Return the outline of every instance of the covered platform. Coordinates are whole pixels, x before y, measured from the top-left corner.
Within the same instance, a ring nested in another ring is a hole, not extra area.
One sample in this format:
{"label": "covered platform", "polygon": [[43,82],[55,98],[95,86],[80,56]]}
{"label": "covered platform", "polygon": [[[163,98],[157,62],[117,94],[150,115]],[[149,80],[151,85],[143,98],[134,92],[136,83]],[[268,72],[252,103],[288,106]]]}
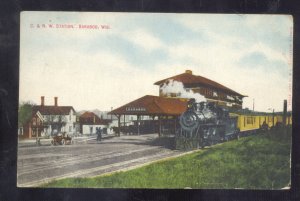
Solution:
{"label": "covered platform", "polygon": [[[147,95],[142,97],[124,105],[116,109],[111,111],[109,114],[115,115],[118,119],[118,128],[116,132],[120,135],[121,125],[121,120],[123,115],[124,119],[124,128],[125,126],[125,115],[133,115],[137,117],[137,121],[132,121],[136,128],[134,133],[141,134],[141,128],[140,130],[141,123],[147,123],[148,127],[153,127],[153,132],[156,132],[156,130],[160,137],[166,125],[169,129],[171,126],[175,133],[178,123],[178,118],[187,108],[188,99],[182,98],[172,98]],[[148,120],[143,120],[144,115],[148,117]],[[157,130],[154,128],[157,127]]]}

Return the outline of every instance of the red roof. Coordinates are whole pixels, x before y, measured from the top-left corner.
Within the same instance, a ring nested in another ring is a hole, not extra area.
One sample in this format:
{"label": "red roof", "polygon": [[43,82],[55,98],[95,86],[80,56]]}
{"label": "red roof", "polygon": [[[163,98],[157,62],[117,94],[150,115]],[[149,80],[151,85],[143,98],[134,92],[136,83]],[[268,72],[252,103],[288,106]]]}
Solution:
{"label": "red roof", "polygon": [[165,83],[169,80],[175,80],[181,82],[185,85],[202,85],[213,88],[218,89],[231,94],[240,96],[245,97],[244,95],[239,94],[239,93],[216,82],[201,76],[195,75],[193,75],[191,71],[186,71],[185,73],[181,74],[171,77],[158,81],[153,84],[157,85],[161,85]]}
{"label": "red roof", "polygon": [[126,115],[179,115],[183,113],[187,108],[187,105],[188,99],[176,98],[172,98],[162,97],[156,96],[146,95],[114,110],[109,113],[110,114],[121,115],[125,114]]}
{"label": "red roof", "polygon": [[80,114],[80,118],[91,118],[95,117],[99,118],[95,113],[86,111],[87,112],[84,112],[81,116]]}
{"label": "red roof", "polygon": [[106,125],[112,122],[111,121],[110,119],[100,119],[95,113],[91,112],[87,112],[89,111],[85,112],[79,117],[79,120],[82,125],[83,124],[91,124],[96,125],[100,124],[102,125]]}
{"label": "red roof", "polygon": [[43,115],[68,115],[72,109],[75,112],[74,108],[71,106],[42,106],[38,105],[40,106],[33,106],[33,110],[32,108],[33,113],[36,113],[38,111]]}

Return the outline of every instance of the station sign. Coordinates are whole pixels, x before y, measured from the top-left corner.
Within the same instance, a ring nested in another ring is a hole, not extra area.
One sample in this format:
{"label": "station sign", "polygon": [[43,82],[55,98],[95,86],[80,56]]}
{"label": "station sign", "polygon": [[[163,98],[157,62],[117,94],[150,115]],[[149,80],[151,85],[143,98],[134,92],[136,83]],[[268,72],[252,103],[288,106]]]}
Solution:
{"label": "station sign", "polygon": [[129,112],[142,112],[146,111],[146,108],[144,107],[126,107],[126,111]]}

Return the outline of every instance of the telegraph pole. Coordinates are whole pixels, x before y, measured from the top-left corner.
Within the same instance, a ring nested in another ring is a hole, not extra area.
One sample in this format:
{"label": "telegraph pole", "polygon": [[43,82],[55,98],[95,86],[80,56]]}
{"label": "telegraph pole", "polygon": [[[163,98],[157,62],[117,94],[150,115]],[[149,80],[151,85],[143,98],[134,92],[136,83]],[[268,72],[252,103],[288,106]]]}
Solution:
{"label": "telegraph pole", "polygon": [[283,126],[287,125],[286,124],[287,110],[287,100],[284,100],[283,111]]}
{"label": "telegraph pole", "polygon": [[274,110],[273,108],[273,114],[272,112],[273,116],[273,120],[272,118],[273,122],[273,124],[272,124],[274,128],[275,125],[274,124],[275,120],[274,122],[275,115]]}

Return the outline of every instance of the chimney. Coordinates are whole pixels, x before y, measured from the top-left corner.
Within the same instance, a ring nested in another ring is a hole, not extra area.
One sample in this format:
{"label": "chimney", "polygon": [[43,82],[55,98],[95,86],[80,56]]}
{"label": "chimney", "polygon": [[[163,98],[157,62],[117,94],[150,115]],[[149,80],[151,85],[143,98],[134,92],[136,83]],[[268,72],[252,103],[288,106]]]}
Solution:
{"label": "chimney", "polygon": [[184,72],[192,75],[192,71],[191,70],[187,70]]}
{"label": "chimney", "polygon": [[58,101],[58,97],[54,97],[54,106],[58,106],[58,102],[56,101]]}
{"label": "chimney", "polygon": [[42,106],[46,105],[43,103],[45,103],[44,99],[45,101],[45,97],[43,96],[41,96],[41,106]]}

